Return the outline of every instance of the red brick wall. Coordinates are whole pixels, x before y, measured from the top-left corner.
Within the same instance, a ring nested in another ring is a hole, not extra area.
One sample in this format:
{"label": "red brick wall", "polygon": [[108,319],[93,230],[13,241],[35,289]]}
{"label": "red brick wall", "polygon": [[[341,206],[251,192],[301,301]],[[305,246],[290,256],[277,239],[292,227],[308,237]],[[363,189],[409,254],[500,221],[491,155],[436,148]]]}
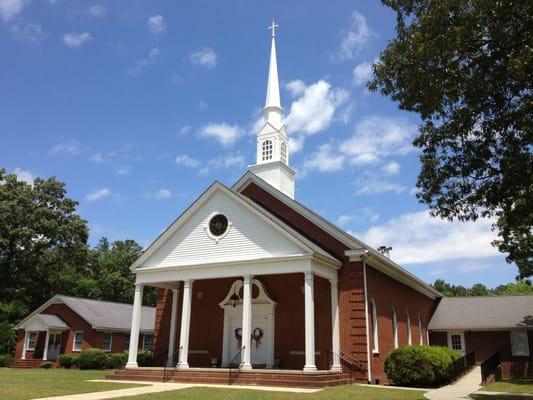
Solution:
{"label": "red brick wall", "polygon": [[[367,277],[368,299],[374,299],[377,309],[379,353],[372,355],[372,379],[374,383],[378,378],[381,383],[388,382],[384,369],[384,360],[388,353],[394,349],[394,342],[392,322],[392,308],[395,307],[397,315],[398,345],[403,346],[408,345],[407,318],[407,311],[410,315],[412,344],[419,344],[418,314],[422,320],[422,335],[423,343],[427,344],[427,327],[434,301],[417,291],[395,280],[375,269],[367,265]],[[371,310],[369,306],[369,322]]]}
{"label": "red brick wall", "polygon": [[[533,378],[533,330],[528,332],[528,338],[530,349],[530,356],[526,357],[512,356],[509,331],[468,331],[464,332],[466,353],[475,352],[476,364],[480,364],[495,353],[499,351],[502,368],[502,375],[504,379],[517,378]],[[448,346],[446,332],[431,332],[430,339],[432,345]]]}

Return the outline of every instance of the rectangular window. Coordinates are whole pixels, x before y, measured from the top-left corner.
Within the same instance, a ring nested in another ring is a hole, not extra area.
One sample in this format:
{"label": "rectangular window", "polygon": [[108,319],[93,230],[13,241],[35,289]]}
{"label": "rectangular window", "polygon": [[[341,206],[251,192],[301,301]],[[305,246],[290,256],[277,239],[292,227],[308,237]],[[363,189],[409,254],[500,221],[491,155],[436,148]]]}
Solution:
{"label": "rectangular window", "polygon": [[28,332],[27,342],[26,349],[31,351],[35,350],[38,334],[38,332]]}
{"label": "rectangular window", "polygon": [[511,344],[512,356],[530,356],[527,331],[511,331],[510,334]]}
{"label": "rectangular window", "polygon": [[152,351],[153,335],[151,334],[144,334],[143,337],[142,346],[142,350],[145,351]]}
{"label": "rectangular window", "polygon": [[74,336],[73,347],[72,351],[81,351],[82,349],[83,339],[84,335],[83,331],[76,331]]}
{"label": "rectangular window", "polygon": [[129,335],[125,335],[124,338],[124,347],[123,351],[127,352],[129,351],[130,337]]}
{"label": "rectangular window", "polygon": [[102,350],[108,352],[110,352],[112,347],[112,333],[108,332],[104,332],[106,333],[103,333],[103,337]]}
{"label": "rectangular window", "polygon": [[461,351],[462,349],[462,344],[461,335],[459,334],[452,334],[451,337],[451,346],[453,350],[456,350]]}

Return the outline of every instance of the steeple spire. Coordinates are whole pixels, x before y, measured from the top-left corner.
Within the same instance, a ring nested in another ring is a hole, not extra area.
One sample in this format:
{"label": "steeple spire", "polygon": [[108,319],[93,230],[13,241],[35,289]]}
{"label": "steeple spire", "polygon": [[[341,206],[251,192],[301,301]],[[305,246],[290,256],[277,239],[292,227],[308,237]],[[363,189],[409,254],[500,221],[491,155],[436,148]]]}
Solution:
{"label": "steeple spire", "polygon": [[269,28],[272,32],[272,37],[270,59],[268,78],[266,98],[265,105],[265,109],[272,107],[275,107],[282,110],[281,106],[279,84],[276,51],[275,36],[276,38],[275,29],[280,26],[273,21],[271,26]]}
{"label": "steeple spire", "polygon": [[273,22],[269,28],[272,32],[272,38],[266,98],[263,110],[264,124],[258,133],[257,142],[257,160],[256,164],[249,167],[250,171],[258,176],[275,188],[294,199],[294,176],[295,172],[289,165],[289,139],[286,133],[283,118],[283,109],[281,106],[275,42],[277,24]]}

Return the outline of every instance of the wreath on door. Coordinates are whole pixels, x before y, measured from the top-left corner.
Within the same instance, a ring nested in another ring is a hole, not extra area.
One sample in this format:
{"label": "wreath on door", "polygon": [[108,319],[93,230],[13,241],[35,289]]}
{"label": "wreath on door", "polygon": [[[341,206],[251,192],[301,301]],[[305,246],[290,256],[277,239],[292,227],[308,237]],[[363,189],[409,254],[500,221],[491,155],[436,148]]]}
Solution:
{"label": "wreath on door", "polygon": [[235,329],[234,333],[238,343],[237,344],[237,348],[241,348],[242,340],[242,328],[238,328],[236,329]]}
{"label": "wreath on door", "polygon": [[261,328],[256,328],[253,330],[252,337],[252,338],[255,342],[256,348],[258,348],[259,347],[261,343],[261,339],[263,338],[263,332]]}

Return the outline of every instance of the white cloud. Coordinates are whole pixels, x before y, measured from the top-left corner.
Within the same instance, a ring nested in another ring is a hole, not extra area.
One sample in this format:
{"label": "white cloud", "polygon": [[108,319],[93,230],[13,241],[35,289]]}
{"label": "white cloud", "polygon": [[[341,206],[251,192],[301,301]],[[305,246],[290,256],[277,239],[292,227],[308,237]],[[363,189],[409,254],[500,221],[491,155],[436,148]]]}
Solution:
{"label": "white cloud", "polygon": [[206,47],[198,50],[190,54],[190,60],[193,65],[197,65],[202,66],[208,69],[214,69],[217,64],[217,54],[210,48]]}
{"label": "white cloud", "polygon": [[97,4],[90,6],[88,10],[90,15],[91,15],[98,18],[104,17],[107,13],[107,8],[102,4]]}
{"label": "white cloud", "polygon": [[303,148],[305,141],[305,136],[301,135],[297,136],[296,137],[291,135],[289,138],[289,144],[290,154],[294,154],[298,152]]}
{"label": "white cloud", "polygon": [[291,105],[289,114],[286,119],[287,129],[293,134],[298,133],[308,135],[313,135],[329,127],[333,119],[335,112],[339,106],[346,102],[349,96],[348,92],[344,89],[340,88],[333,88],[329,82],[321,80],[308,86],[301,80],[287,82],[286,87],[294,97],[298,97]]}
{"label": "white cloud", "polygon": [[33,173],[27,170],[26,170],[19,168],[14,168],[16,169],[12,172],[17,175],[17,180],[19,181],[23,181],[31,185],[33,185],[35,177]]}
{"label": "white cloud", "polygon": [[130,171],[130,168],[128,167],[120,167],[116,172],[118,175],[123,176],[128,175]]}
{"label": "white cloud", "polygon": [[227,168],[236,167],[242,167],[246,164],[243,156],[237,154],[235,155],[230,154],[226,156],[222,156],[212,159],[208,163],[209,168],[218,168],[222,167]]}
{"label": "white cloud", "polygon": [[402,193],[406,190],[405,186],[399,184],[378,179],[361,179],[356,182],[356,188],[355,195],[371,195],[380,194],[388,192],[392,192],[398,194]]}
{"label": "white cloud", "polygon": [[361,165],[374,163],[383,157],[394,155],[402,155],[414,150],[412,144],[412,140],[417,130],[417,126],[410,124],[407,120],[400,118],[393,118],[378,116],[366,117],[356,124],[354,135],[349,139],[343,142],[340,147],[340,151],[346,155],[350,163],[356,165]]}
{"label": "white cloud", "polygon": [[401,168],[400,164],[394,161],[390,161],[390,162],[383,166],[382,169],[383,173],[390,176],[393,175],[395,175],[399,173]]}
{"label": "white cloud", "polygon": [[349,222],[353,219],[353,216],[349,215],[342,215],[338,217],[337,222],[340,225],[344,225]]}
{"label": "white cloud", "polygon": [[352,215],[345,214],[338,217],[337,222],[340,225],[344,225],[349,222],[357,220],[358,221],[367,221],[376,222],[380,217],[380,215],[369,208],[359,208],[356,213]]}
{"label": "white cloud", "polygon": [[68,33],[63,35],[63,40],[66,45],[71,48],[77,48],[90,41],[93,40],[92,36],[87,32],[75,33],[77,32],[71,32],[73,33]]}
{"label": "white cloud", "polygon": [[159,200],[171,198],[172,196],[172,192],[168,189],[164,188],[159,190],[155,193],[155,199]]}
{"label": "white cloud", "polygon": [[27,3],[27,0],[0,0],[0,15],[5,22],[12,20],[16,15],[20,13]]}
{"label": "white cloud", "polygon": [[230,145],[236,142],[240,138],[244,135],[244,131],[237,125],[230,125],[226,123],[210,123],[200,128],[199,133],[200,136],[210,138],[214,138],[224,146]]}
{"label": "white cloud", "polygon": [[64,156],[68,156],[70,157],[78,155],[81,151],[79,141],[69,141],[67,142],[62,142],[58,143],[51,148],[49,152],[51,155]]}
{"label": "white cloud", "polygon": [[354,68],[353,73],[353,81],[356,86],[360,86],[365,85],[371,79],[373,74],[372,67],[372,62],[364,62],[359,64]]}
{"label": "white cloud", "polygon": [[313,170],[317,170],[323,172],[333,172],[342,169],[345,160],[345,156],[341,154],[334,152],[330,144],[324,144],[319,147],[317,151],[313,152],[309,158],[305,160],[303,166],[302,171],[302,175],[304,175],[309,171]]}
{"label": "white cloud", "polygon": [[100,164],[104,162],[104,157],[102,153],[98,152],[89,157],[89,161],[93,162],[97,164]]}
{"label": "white cloud", "polygon": [[114,197],[115,195],[109,188],[105,187],[102,188],[93,190],[93,191],[89,193],[86,197],[86,201],[91,202],[102,200],[107,198]]}
{"label": "white cloud", "polygon": [[157,64],[156,63],[160,54],[160,48],[154,48],[150,50],[150,51],[147,57],[142,59],[137,60],[134,65],[127,70],[128,74],[133,75],[140,73],[143,69],[149,65]]}
{"label": "white cloud", "polygon": [[373,246],[388,245],[392,246],[392,258],[399,263],[412,264],[458,259],[473,259],[497,256],[498,252],[490,243],[496,239],[496,233],[491,230],[492,220],[483,219],[473,222],[453,222],[431,217],[427,211],[404,214],[390,220],[384,224],[372,227],[358,237]]}
{"label": "white cloud", "polygon": [[156,15],[149,18],[147,23],[150,31],[155,34],[159,34],[165,31],[166,29],[166,25],[162,16],[160,15]]}
{"label": "white cloud", "polygon": [[13,38],[17,40],[31,43],[35,43],[39,41],[44,37],[44,33],[40,24],[30,23],[16,23],[10,26],[10,32]]}
{"label": "white cloud", "polygon": [[181,127],[177,133],[178,136],[186,135],[191,129],[191,126],[187,125],[185,125]]}
{"label": "white cloud", "polygon": [[191,168],[197,168],[201,166],[201,162],[198,160],[193,158],[186,154],[183,154],[176,157],[175,161],[177,165],[182,165]]}
{"label": "white cloud", "polygon": [[351,24],[350,29],[344,32],[339,53],[339,59],[353,59],[374,35],[368,26],[366,19],[362,14],[355,10],[354,10],[351,17]]}
{"label": "white cloud", "polygon": [[199,102],[198,105],[199,110],[203,111],[207,109],[208,107],[208,106],[207,102],[206,102],[202,100],[202,101]]}

